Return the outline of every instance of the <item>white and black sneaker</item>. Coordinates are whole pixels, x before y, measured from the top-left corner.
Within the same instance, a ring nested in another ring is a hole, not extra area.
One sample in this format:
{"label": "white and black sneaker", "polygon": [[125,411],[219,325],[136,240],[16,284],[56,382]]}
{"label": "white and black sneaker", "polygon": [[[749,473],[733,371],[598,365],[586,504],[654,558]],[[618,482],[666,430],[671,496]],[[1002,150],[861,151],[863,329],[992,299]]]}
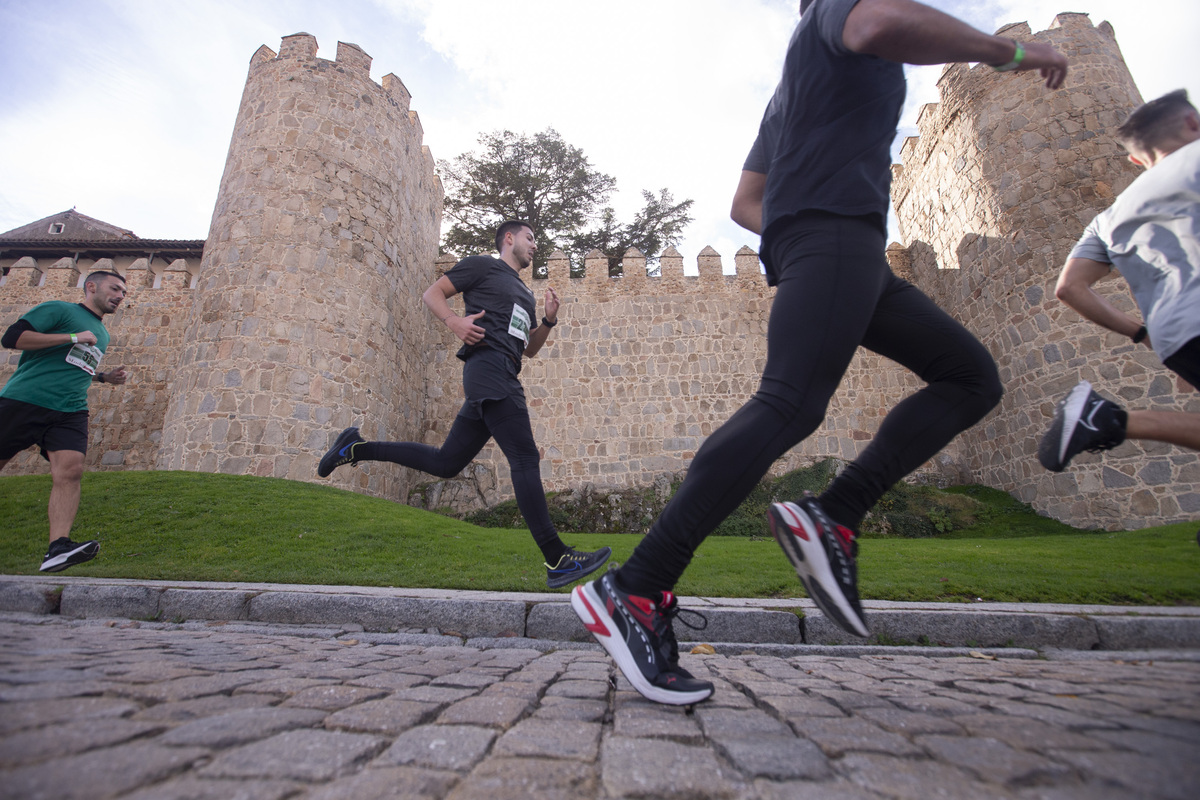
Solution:
{"label": "white and black sneaker", "polygon": [[1103,398],[1093,390],[1090,383],[1084,379],[1058,405],[1051,426],[1039,444],[1038,460],[1047,470],[1062,472],[1073,457],[1083,451],[1098,452],[1114,448],[1124,441],[1128,415],[1120,406]]}
{"label": "white and black sneaker", "polygon": [[81,543],[72,542],[68,537],[61,537],[51,542],[40,568],[40,572],[58,572],[78,564],[86,562],[94,558],[99,551],[100,543],[94,540]]}
{"label": "white and black sneaker", "polygon": [[857,591],[857,535],[853,530],[832,521],[825,513],[814,496],[808,492],[797,502],[772,503],[767,514],[771,532],[792,564],[810,597],[825,615],[849,633],[862,637],[870,636]]}

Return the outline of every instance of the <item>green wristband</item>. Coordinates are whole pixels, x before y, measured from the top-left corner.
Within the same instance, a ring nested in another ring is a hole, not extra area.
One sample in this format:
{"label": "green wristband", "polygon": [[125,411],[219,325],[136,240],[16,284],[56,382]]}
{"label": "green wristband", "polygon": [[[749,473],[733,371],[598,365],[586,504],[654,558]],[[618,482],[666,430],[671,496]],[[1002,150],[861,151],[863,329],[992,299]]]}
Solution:
{"label": "green wristband", "polygon": [[1011,61],[1002,65],[992,65],[997,72],[1007,72],[1017,70],[1025,58],[1026,52],[1024,46],[1016,40],[1012,40],[1015,48],[1015,51]]}

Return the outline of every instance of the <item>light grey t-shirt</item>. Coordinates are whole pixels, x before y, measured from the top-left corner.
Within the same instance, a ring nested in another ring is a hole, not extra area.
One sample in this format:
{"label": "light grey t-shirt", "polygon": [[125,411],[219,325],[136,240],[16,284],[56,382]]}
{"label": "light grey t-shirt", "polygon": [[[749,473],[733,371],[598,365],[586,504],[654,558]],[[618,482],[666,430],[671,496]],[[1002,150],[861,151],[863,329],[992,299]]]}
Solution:
{"label": "light grey t-shirt", "polygon": [[1148,328],[1150,339],[1159,358],[1166,359],[1193,338],[1200,337],[1200,140],[1178,149],[1141,175],[1118,197],[1111,207],[1095,217],[1073,249],[1070,258],[1084,258],[1114,265],[1128,282]]}

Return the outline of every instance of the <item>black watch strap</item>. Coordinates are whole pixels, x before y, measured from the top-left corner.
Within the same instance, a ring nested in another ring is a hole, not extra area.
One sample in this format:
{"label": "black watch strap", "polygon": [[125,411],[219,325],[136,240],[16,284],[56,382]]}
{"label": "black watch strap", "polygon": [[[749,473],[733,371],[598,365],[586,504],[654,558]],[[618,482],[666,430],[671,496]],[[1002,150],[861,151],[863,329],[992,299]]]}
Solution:
{"label": "black watch strap", "polygon": [[543,316],[542,319],[542,324],[549,328],[553,328],[557,325],[557,321],[551,323],[547,318]]}
{"label": "black watch strap", "polygon": [[1146,338],[1148,331],[1145,325],[1141,325],[1138,330],[1131,338],[1133,343],[1141,343]]}

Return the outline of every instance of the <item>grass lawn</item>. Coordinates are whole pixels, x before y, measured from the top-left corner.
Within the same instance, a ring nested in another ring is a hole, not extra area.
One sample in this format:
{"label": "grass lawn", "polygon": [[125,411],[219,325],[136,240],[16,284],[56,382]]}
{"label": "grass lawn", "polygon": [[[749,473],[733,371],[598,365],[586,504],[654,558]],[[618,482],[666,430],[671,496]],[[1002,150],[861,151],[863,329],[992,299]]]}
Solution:
{"label": "grass lawn", "polygon": [[[546,592],[544,567],[528,531],[482,528],[385,500],[323,486],[275,479],[182,472],[130,472],[87,472],[73,540],[99,539],[103,546],[97,559],[63,574],[121,578],[425,587]],[[925,601],[964,600],[1123,604],[1200,605],[1200,557],[1195,522],[1128,532],[1078,531],[1034,514],[999,491],[969,489],[990,504],[986,522],[936,538],[864,538],[860,543],[860,593],[864,599]],[[676,591],[694,595],[781,598],[804,596],[800,584],[773,539],[713,535],[703,544]],[[46,543],[49,476],[8,476],[0,478],[0,574],[36,574]],[[616,563],[625,560],[641,537],[632,534],[563,534],[564,540],[582,550],[611,545]]]}

